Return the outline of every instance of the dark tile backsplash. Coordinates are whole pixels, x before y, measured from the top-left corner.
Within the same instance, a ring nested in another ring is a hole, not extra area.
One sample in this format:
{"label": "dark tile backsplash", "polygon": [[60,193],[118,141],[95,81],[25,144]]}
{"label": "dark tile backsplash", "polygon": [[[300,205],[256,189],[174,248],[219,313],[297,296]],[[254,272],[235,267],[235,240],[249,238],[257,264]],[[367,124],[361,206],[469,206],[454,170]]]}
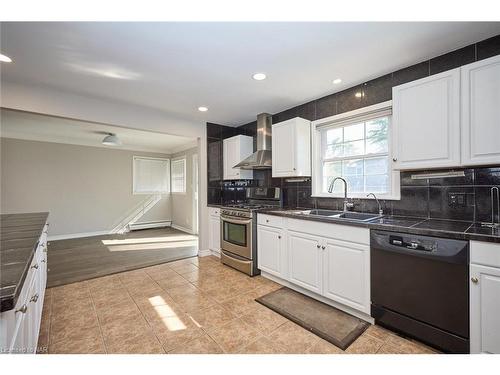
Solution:
{"label": "dark tile backsplash", "polygon": [[[500,187],[500,166],[463,169],[466,177],[418,180],[411,179],[412,172],[401,172],[401,201],[381,201],[385,214],[404,215],[429,218],[491,222],[491,208],[490,189],[494,186]],[[297,106],[272,115],[273,124],[298,116],[310,120],[316,120],[392,99],[392,87],[500,54],[500,35],[488,39],[391,73],[345,90]],[[283,202],[285,207],[342,209],[343,199],[335,198],[311,198],[311,182],[288,182],[280,178],[272,178],[271,170],[254,171],[254,181],[223,181],[222,168],[222,140],[238,134],[254,136],[254,150],[256,150],[256,121],[237,127],[230,127],[207,122],[208,182],[208,204],[229,204],[244,199],[244,186],[257,186],[280,187],[283,192]],[[355,210],[365,212],[378,212],[378,207],[373,200],[355,199]],[[450,199],[450,194],[458,194],[464,201],[458,204]]]}

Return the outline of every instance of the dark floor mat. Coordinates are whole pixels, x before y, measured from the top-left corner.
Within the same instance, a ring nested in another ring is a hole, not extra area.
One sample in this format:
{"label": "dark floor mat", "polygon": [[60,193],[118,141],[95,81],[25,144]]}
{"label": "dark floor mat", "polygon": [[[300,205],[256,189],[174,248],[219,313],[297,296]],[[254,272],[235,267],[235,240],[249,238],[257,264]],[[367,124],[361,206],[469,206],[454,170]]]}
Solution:
{"label": "dark floor mat", "polygon": [[369,327],[369,323],[333,307],[288,288],[284,287],[256,299],[256,301],[278,313],[308,330],[344,350],[353,342]]}

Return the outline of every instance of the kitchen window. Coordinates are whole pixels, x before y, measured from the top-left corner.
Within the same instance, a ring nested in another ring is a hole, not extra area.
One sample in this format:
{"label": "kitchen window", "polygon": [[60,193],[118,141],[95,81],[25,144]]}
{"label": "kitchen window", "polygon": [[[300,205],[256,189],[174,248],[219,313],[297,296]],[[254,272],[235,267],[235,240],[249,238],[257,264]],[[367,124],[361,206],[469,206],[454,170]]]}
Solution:
{"label": "kitchen window", "polygon": [[336,177],[343,177],[348,183],[348,197],[365,198],[368,193],[375,193],[378,197],[388,199],[400,199],[399,182],[399,172],[393,171],[390,140],[391,130],[391,102],[385,102],[377,105],[364,108],[313,122],[313,173],[312,180],[313,196],[330,197],[344,197],[344,187],[341,181],[335,182],[333,193],[328,193],[328,188],[332,180]]}
{"label": "kitchen window", "polygon": [[133,194],[165,194],[169,193],[170,169],[170,160],[168,159],[133,156]]}
{"label": "kitchen window", "polygon": [[186,158],[174,160],[172,162],[171,186],[172,185],[171,189],[172,193],[186,193]]}

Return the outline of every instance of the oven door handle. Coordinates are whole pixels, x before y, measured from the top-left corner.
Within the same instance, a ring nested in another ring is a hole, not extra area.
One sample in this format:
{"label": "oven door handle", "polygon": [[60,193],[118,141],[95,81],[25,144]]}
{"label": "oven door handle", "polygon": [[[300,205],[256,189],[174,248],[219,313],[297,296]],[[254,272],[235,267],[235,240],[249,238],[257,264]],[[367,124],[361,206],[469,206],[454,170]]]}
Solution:
{"label": "oven door handle", "polygon": [[236,219],[232,217],[224,216],[226,215],[221,215],[221,219],[227,222],[237,224],[248,224],[252,222],[252,219]]}

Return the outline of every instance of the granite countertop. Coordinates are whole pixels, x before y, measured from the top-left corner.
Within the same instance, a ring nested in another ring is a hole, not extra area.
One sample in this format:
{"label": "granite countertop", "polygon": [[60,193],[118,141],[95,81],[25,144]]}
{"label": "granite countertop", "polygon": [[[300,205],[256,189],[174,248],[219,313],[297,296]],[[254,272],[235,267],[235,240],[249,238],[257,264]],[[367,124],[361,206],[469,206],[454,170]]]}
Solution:
{"label": "granite countertop", "polygon": [[385,215],[381,218],[374,219],[368,222],[353,221],[339,218],[332,218],[315,215],[307,215],[298,213],[299,209],[268,209],[258,211],[265,214],[307,220],[347,225],[390,231],[396,231],[406,233],[450,238],[452,239],[473,240],[500,243],[500,230],[481,226],[481,224],[464,221],[419,218],[413,217]]}
{"label": "granite countertop", "polygon": [[38,213],[8,214],[0,214],[0,312],[6,311],[14,308],[23,285],[40,237],[48,217],[48,212],[42,212]]}

